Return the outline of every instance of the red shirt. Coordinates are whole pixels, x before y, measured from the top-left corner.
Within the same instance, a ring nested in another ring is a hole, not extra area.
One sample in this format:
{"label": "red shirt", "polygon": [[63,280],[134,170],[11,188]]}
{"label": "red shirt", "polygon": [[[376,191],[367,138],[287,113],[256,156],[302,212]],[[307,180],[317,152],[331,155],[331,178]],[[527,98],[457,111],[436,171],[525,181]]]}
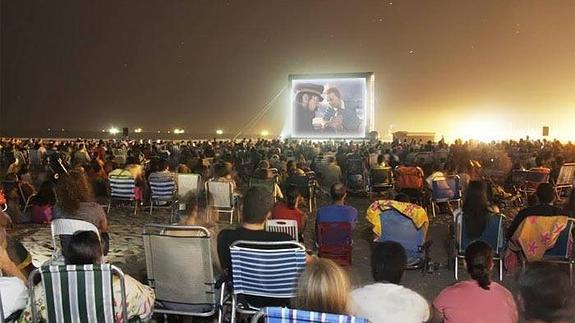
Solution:
{"label": "red shirt", "polygon": [[304,227],[305,226],[304,219],[304,213],[298,209],[291,209],[284,203],[278,203],[272,210],[272,219],[277,220],[281,219],[282,220],[293,220],[297,221],[298,228],[298,232],[303,233]]}

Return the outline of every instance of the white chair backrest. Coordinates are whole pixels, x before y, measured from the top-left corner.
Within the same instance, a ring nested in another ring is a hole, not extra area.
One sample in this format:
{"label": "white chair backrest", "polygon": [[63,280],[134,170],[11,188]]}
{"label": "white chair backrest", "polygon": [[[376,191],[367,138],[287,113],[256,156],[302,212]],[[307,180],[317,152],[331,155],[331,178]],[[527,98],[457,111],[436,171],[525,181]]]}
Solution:
{"label": "white chair backrest", "polygon": [[200,175],[198,174],[177,174],[178,194],[178,199],[182,199],[191,195],[196,195],[199,193]]}
{"label": "white chair backrest", "polygon": [[61,247],[56,245],[56,238],[62,235],[72,235],[78,231],[91,231],[96,233],[100,238],[99,232],[96,226],[91,223],[85,221],[72,219],[54,219],[51,223],[51,227],[52,235],[54,250],[58,249]]}
{"label": "white chair backrest", "polygon": [[233,208],[233,191],[232,184],[228,182],[208,181],[206,184],[206,190],[208,194],[208,205],[213,207],[220,208]]}
{"label": "white chair backrest", "polygon": [[298,228],[296,220],[284,220],[278,219],[280,220],[266,220],[266,231],[273,232],[281,232],[286,233],[293,237],[295,241],[299,241],[298,236]]}
{"label": "white chair backrest", "polygon": [[556,186],[570,186],[574,185],[575,177],[575,163],[567,163],[563,165],[562,166],[559,173],[559,174],[557,178]]}

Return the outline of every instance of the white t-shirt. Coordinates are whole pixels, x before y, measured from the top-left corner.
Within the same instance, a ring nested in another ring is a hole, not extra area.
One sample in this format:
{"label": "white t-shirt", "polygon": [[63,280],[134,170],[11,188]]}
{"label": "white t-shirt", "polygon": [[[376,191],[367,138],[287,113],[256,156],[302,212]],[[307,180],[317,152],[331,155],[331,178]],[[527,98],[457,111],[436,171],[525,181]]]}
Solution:
{"label": "white t-shirt", "polygon": [[8,317],[13,313],[26,307],[28,299],[28,291],[26,285],[19,279],[15,277],[0,277],[0,291],[2,299],[2,308],[4,313],[4,317]]}
{"label": "white t-shirt", "polygon": [[426,300],[419,294],[403,286],[389,283],[376,283],[353,290],[351,294],[351,314],[360,317],[368,319],[371,323],[394,323],[398,322],[407,323],[419,323],[427,321],[430,317],[430,307]]}

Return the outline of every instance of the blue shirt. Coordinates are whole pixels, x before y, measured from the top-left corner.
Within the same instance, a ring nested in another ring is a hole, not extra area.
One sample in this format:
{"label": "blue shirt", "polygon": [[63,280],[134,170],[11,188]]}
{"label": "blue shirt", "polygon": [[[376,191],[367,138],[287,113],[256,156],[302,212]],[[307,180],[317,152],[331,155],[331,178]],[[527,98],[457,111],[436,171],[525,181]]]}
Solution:
{"label": "blue shirt", "polygon": [[319,223],[332,222],[350,222],[353,226],[357,221],[357,211],[354,207],[346,205],[341,205],[333,204],[331,205],[320,207],[317,213],[317,217],[316,221]]}

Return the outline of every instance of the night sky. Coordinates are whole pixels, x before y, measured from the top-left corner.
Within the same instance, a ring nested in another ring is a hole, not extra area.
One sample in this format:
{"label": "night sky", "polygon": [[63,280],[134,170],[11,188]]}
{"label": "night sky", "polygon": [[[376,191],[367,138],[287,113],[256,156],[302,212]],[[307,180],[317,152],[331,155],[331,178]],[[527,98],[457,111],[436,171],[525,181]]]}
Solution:
{"label": "night sky", "polygon": [[[552,135],[575,139],[575,131],[570,128],[575,118],[575,0],[510,1],[464,0],[403,1],[297,0],[203,1],[143,0],[55,1],[1,0],[2,46],[2,102],[1,125],[8,131],[60,128],[98,131],[113,126],[141,127],[146,131],[166,130],[181,126],[188,133],[215,133],[216,128],[234,134],[279,91],[287,85],[288,74],[315,73],[374,72],[376,85],[375,126],[382,134],[391,130],[435,131],[448,137],[471,136],[470,131],[501,129],[501,134],[520,135],[533,133],[543,125],[550,125]],[[289,91],[285,91],[262,120],[246,131],[255,133],[264,129],[279,135],[289,104]]]}

